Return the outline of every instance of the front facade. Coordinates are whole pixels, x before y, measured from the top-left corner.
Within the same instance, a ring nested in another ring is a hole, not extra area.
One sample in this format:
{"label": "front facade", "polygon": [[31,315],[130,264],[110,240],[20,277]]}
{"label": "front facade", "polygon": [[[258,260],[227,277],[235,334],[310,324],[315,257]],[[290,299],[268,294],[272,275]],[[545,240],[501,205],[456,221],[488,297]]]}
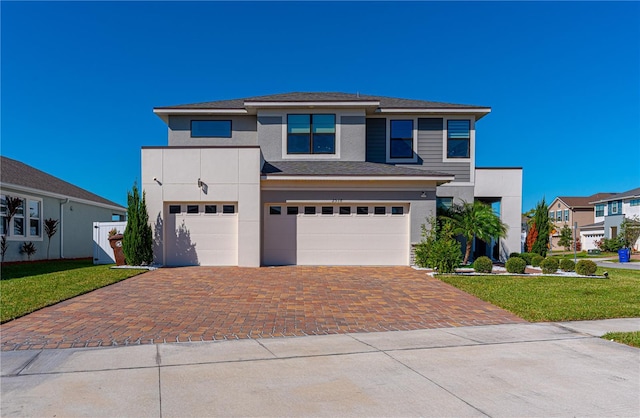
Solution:
{"label": "front facade", "polygon": [[168,125],[168,147],[144,147],[142,151],[142,182],[157,244],[154,250],[155,261],[164,265],[411,265],[412,246],[421,240],[421,226],[428,217],[435,216],[437,204],[447,205],[454,201],[479,199],[494,205],[509,228],[509,235],[488,248],[475,249],[499,259],[520,248],[520,222],[522,172],[520,168],[479,168],[475,166],[476,123],[491,111],[485,107],[340,93],[291,93],[268,96],[157,108],[153,111]]}
{"label": "front facade", "polygon": [[615,194],[613,193],[598,193],[593,195],[584,197],[580,196],[562,196],[558,197],[548,206],[549,210],[549,218],[554,227],[551,234],[550,240],[551,248],[554,250],[564,248],[559,246],[558,242],[560,238],[560,231],[566,226],[570,227],[572,231],[572,237],[576,222],[579,230],[583,227],[594,223],[594,201],[606,198]]}
{"label": "front facade", "polygon": [[[93,221],[110,221],[115,218],[125,219],[126,208],[83,189],[13,159],[0,157],[0,235],[5,237],[7,249],[4,255],[4,262],[23,261],[28,259],[27,255],[20,253],[20,247],[26,242],[33,242],[36,252],[31,256],[31,260],[47,259],[47,250],[49,259],[72,258],[87,258],[93,256]],[[7,197],[20,198],[21,204],[16,214],[10,219],[7,213]],[[57,233],[49,240],[45,232],[44,223],[45,219],[53,219],[58,221]]]}
{"label": "front facade", "polygon": [[[622,222],[625,218],[636,221],[640,220],[640,188],[636,188],[624,192],[597,199],[591,202],[594,206],[593,212],[594,216],[594,223],[587,225],[581,229],[581,236],[585,245],[583,249],[587,250],[597,248],[596,242],[603,238],[611,239],[618,236]],[[640,245],[640,240],[633,245],[636,251]]]}

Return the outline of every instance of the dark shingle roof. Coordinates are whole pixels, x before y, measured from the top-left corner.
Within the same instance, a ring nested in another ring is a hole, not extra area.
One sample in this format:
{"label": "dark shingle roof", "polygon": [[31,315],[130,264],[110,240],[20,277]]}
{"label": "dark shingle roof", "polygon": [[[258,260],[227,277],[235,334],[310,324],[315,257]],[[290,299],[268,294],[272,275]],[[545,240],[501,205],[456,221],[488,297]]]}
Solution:
{"label": "dark shingle roof", "polygon": [[307,101],[320,102],[326,101],[327,102],[344,101],[355,102],[380,101],[380,108],[423,108],[427,109],[432,108],[489,108],[486,106],[479,106],[428,101],[359,94],[355,93],[325,92],[293,92],[288,93],[242,98],[235,99],[169,106],[157,107],[154,109],[241,109],[245,108],[245,102],[303,102]]}
{"label": "dark shingle roof", "polygon": [[85,200],[107,205],[115,206],[124,209],[122,206],[79,187],[18,161],[2,156],[0,159],[0,181],[6,185],[13,185],[31,188],[42,191]]}
{"label": "dark shingle roof", "polygon": [[596,223],[587,225],[585,225],[580,227],[580,230],[596,230],[604,228],[604,221]]}
{"label": "dark shingle roof", "polygon": [[634,198],[640,197],[640,186],[639,188],[635,188],[621,193],[615,194],[597,199],[592,200],[593,203],[598,202],[604,202],[609,201],[620,200],[630,198]]}
{"label": "dark shingle roof", "polygon": [[560,196],[557,198],[565,203],[568,207],[573,208],[589,208],[594,206],[592,202],[607,198],[611,196],[615,195],[615,193],[598,193],[593,195],[585,197],[569,196]]}
{"label": "dark shingle roof", "polygon": [[445,180],[454,176],[446,173],[437,172],[406,166],[367,162],[339,161],[277,161],[275,162],[265,162],[261,173],[270,177],[274,176],[397,176],[432,177],[441,177]]}

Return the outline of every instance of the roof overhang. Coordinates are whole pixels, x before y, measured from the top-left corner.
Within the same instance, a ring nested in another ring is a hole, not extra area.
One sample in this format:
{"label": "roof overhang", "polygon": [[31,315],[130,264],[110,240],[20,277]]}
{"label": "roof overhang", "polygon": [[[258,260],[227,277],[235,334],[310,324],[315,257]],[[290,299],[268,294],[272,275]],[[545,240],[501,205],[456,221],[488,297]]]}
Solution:
{"label": "roof overhang", "polygon": [[156,108],[152,111],[166,123],[168,123],[168,119],[170,115],[200,115],[204,116],[217,115],[245,115],[251,113],[246,109],[240,109],[236,108],[226,109],[213,108],[211,109],[198,109],[176,108]]}
{"label": "roof overhang", "polygon": [[299,108],[352,108],[377,107],[381,104],[379,101],[371,100],[373,101],[263,101],[245,101],[244,104],[246,108],[290,108],[294,107]]}
{"label": "roof overhang", "polygon": [[491,112],[491,108],[378,108],[375,113],[386,114],[433,114],[437,115],[452,114],[474,114],[477,121]]}
{"label": "roof overhang", "polygon": [[378,182],[383,181],[408,182],[440,182],[444,183],[454,180],[454,176],[372,176],[324,176],[278,175],[262,175],[260,180],[303,181],[374,181]]}

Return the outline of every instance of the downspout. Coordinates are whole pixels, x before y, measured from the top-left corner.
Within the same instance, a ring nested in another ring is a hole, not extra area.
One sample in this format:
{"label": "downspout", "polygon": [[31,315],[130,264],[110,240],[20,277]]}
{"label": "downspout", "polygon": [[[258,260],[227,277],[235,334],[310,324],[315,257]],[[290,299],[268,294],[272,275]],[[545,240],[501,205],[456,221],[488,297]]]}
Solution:
{"label": "downspout", "polygon": [[63,259],[64,257],[64,210],[63,205],[69,203],[69,198],[64,199],[66,200],[60,202],[60,258]]}

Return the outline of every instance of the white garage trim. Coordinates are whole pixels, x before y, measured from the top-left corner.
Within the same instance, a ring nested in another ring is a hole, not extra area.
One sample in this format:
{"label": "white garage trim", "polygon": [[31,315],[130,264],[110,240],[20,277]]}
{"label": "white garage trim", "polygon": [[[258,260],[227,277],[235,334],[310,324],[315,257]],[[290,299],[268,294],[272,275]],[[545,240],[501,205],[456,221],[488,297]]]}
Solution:
{"label": "white garage trim", "polygon": [[265,204],[264,210],[263,265],[284,265],[288,264],[309,265],[409,265],[410,257],[410,220],[408,203],[381,203],[361,202],[319,203],[306,204],[276,203]]}
{"label": "white garage trim", "polygon": [[238,265],[238,229],[237,202],[174,202],[176,203],[165,203],[164,254],[165,265],[170,266],[200,265],[233,266]]}

